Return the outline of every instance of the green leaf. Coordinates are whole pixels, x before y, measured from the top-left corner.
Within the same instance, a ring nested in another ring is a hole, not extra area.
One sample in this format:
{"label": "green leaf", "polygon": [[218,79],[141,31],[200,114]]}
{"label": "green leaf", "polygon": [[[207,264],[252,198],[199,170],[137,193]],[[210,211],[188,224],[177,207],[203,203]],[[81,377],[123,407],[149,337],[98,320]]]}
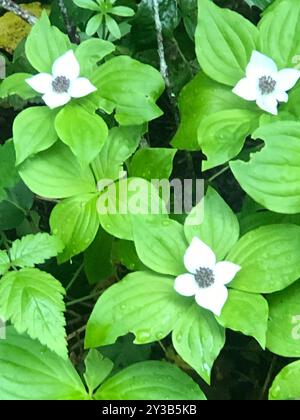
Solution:
{"label": "green leaf", "polygon": [[57,112],[47,107],[43,106],[39,107],[34,107],[26,109],[18,115],[14,121],[13,129],[13,133],[16,156],[16,164],[19,165],[30,156],[42,151],[49,149],[58,139],[54,126],[54,123]]}
{"label": "green leaf", "polygon": [[233,158],[242,150],[246,137],[252,133],[258,126],[258,121],[259,113],[248,110],[235,109],[222,111],[210,115],[201,122],[198,132],[198,138],[199,144],[203,152],[207,157],[207,161],[203,162],[202,167],[204,171],[225,163]]}
{"label": "green leaf", "polygon": [[30,63],[37,71],[41,72],[52,73],[52,66],[55,60],[72,48],[72,46],[67,35],[63,34],[58,28],[52,26],[45,10],[41,17],[32,29],[27,39],[25,47],[26,56]]}
{"label": "green leaf", "polygon": [[287,1],[276,1],[272,7],[272,13],[265,13],[259,24],[260,42],[261,52],[269,56],[275,61],[279,68],[292,67],[296,64],[295,60],[299,55],[300,41],[298,29],[300,24],[300,4],[298,0],[291,0]]}
{"label": "green leaf", "polygon": [[237,289],[253,293],[272,293],[283,289],[295,282],[300,276],[300,227],[295,225],[281,224],[273,225],[263,226],[244,235],[233,248],[227,257],[228,260],[234,262],[242,267],[230,285]]}
{"label": "green leaf", "polygon": [[0,98],[5,99],[15,95],[19,96],[21,99],[26,100],[34,98],[38,95],[26,82],[26,78],[27,79],[33,76],[27,73],[16,73],[9,76],[3,80],[0,86]]}
{"label": "green leaf", "polygon": [[300,360],[290,364],[283,368],[279,374],[276,377],[269,392],[269,400],[281,400],[285,401],[290,400],[299,400],[300,390],[300,384],[299,380],[300,372]]}
{"label": "green leaf", "polygon": [[38,233],[34,235],[33,234],[27,235],[22,238],[15,241],[13,243],[9,253],[12,265],[19,267],[34,267],[34,265],[44,263],[48,259],[57,256],[59,252],[61,252],[63,248],[62,244],[58,237],[51,236],[47,233]]}
{"label": "green leaf", "polygon": [[180,356],[209,384],[210,383],[211,371],[214,363],[225,343],[225,330],[216,321],[214,316],[208,311],[204,310],[194,303],[190,307],[187,311],[182,314],[177,323],[173,331],[172,339],[175,349]]}
{"label": "green leaf", "polygon": [[100,227],[96,236],[94,240],[90,246],[86,250],[84,254],[84,265],[85,273],[87,277],[90,284],[96,284],[100,281],[106,279],[114,274],[114,268],[112,262],[112,253],[113,237],[110,235]]}
{"label": "green leaf", "polygon": [[113,362],[109,359],[104,357],[100,352],[95,349],[90,349],[87,356],[85,359],[85,364],[86,370],[84,374],[84,378],[89,390],[89,394],[92,395],[93,391],[103,382],[110,373],[114,366]]}
{"label": "green leaf", "polygon": [[194,41],[194,39],[197,23],[197,14],[198,10],[197,5],[197,0],[179,0],[179,6],[185,28],[190,38]]}
{"label": "green leaf", "polygon": [[16,184],[19,179],[18,173],[15,164],[15,154],[14,145],[12,141],[7,141],[4,145],[0,145],[0,202],[6,195],[5,188],[11,187]]}
{"label": "green leaf", "polygon": [[275,0],[245,0],[246,2],[250,7],[255,6],[263,10],[271,4]]}
{"label": "green leaf", "polygon": [[75,54],[80,66],[81,75],[88,77],[91,75],[92,71],[96,69],[98,62],[111,53],[115,50],[115,46],[110,42],[103,40],[94,38],[85,41],[80,44],[77,48]]}
{"label": "green leaf", "polygon": [[253,337],[256,339],[263,349],[265,349],[266,343],[266,337],[268,321],[268,314],[269,314],[267,301],[260,295],[243,292],[236,290],[229,290],[229,295],[226,303],[218,320],[221,325],[234,331],[240,332],[245,335]]}
{"label": "green leaf", "polygon": [[67,358],[67,351],[65,333],[65,321],[63,313],[65,309],[63,298],[65,291],[60,282],[49,274],[33,268],[27,268],[19,271],[14,271],[10,272],[3,277],[0,283],[0,313],[3,318],[11,321],[17,331],[21,334],[27,332],[31,338],[36,339],[63,358]]}
{"label": "green leaf", "polygon": [[277,121],[259,128],[253,133],[253,138],[258,139],[263,139],[265,142],[265,147],[260,151],[250,155],[250,162],[236,161],[230,163],[231,170],[241,186],[253,199],[268,209],[276,212],[292,214],[300,212],[300,186],[299,182],[300,172],[300,123],[295,121]]}
{"label": "green leaf", "polygon": [[116,110],[115,119],[122,125],[139,125],[157,118],[162,115],[162,112],[155,102],[162,93],[164,89],[164,82],[159,72],[155,69],[148,65],[143,64],[126,56],[119,56],[108,61],[97,69],[93,77],[92,82],[98,89],[97,93],[100,107],[110,114],[114,109]]}
{"label": "green leaf", "polygon": [[27,336],[18,335],[12,327],[7,327],[7,340],[0,340],[0,394],[2,400],[78,400],[89,399],[84,386],[78,374],[71,363],[69,359],[66,360],[49,350],[37,341],[31,339]]}
{"label": "green leaf", "polygon": [[299,344],[300,338],[300,284],[299,281],[283,291],[268,296],[268,299],[270,310],[269,322],[267,336],[267,348],[272,352],[281,356],[288,357],[300,357],[300,348]]}
{"label": "green leaf", "polygon": [[6,251],[0,250],[0,275],[3,275],[9,270],[10,266],[10,260]]}
{"label": "green leaf", "polygon": [[120,6],[116,6],[112,8],[110,12],[112,14],[123,17],[130,17],[134,16],[135,13],[134,10],[129,7]]}
{"label": "green leaf", "polygon": [[228,9],[222,9],[214,4],[211,0],[198,0],[198,23],[195,37],[196,43],[196,51],[199,63],[204,72],[210,77],[218,82],[226,85],[233,86],[241,79],[245,76],[246,67],[250,60],[252,52],[257,49],[258,32],[256,27],[249,21],[244,18],[239,14]]}
{"label": "green leaf", "polygon": [[122,240],[118,240],[114,242],[113,251],[113,259],[115,262],[124,266],[130,271],[143,271],[148,269],[140,260],[137,254],[134,242],[130,241]]}
{"label": "green leaf", "polygon": [[184,229],[187,240],[191,242],[194,237],[197,237],[206,243],[215,253],[218,260],[223,260],[228,253],[238,240],[239,236],[239,224],[237,218],[231,209],[217,192],[211,187],[209,187],[204,198],[197,206],[193,208],[191,212],[186,219]]}
{"label": "green leaf", "polygon": [[105,22],[107,27],[109,31],[114,37],[114,38],[119,39],[121,38],[121,32],[118,23],[108,14],[106,14],[105,17]]}
{"label": "green leaf", "polygon": [[93,241],[97,233],[99,226],[99,221],[96,209],[97,195],[93,194],[86,194],[77,196],[64,200],[56,205],[53,210],[50,217],[50,224],[53,234],[59,237],[64,245],[64,250],[58,257],[58,261],[61,263],[66,262],[74,256],[86,250]]}
{"label": "green leaf", "polygon": [[73,0],[76,5],[81,8],[87,9],[95,11],[99,11],[100,10],[100,6],[95,2],[92,0]]}
{"label": "green leaf", "polygon": [[154,149],[150,148],[144,148],[137,151],[133,157],[130,163],[130,175],[136,177],[140,177],[149,180],[156,180],[169,179],[173,169],[173,161],[177,150],[164,148],[158,148]]}
{"label": "green leaf", "polygon": [[120,282],[107,289],[101,296],[97,302],[89,319],[87,326],[85,342],[86,348],[96,347],[115,343],[118,338],[130,332],[135,334],[135,344],[145,344],[160,340],[167,336],[172,330],[181,313],[186,310],[187,304],[186,300],[177,294],[173,288],[174,278],[163,276],[149,272],[137,272],[128,275]]}
{"label": "green leaf", "polygon": [[159,273],[177,276],[186,272],[183,260],[187,247],[187,243],[185,239],[183,226],[177,222],[171,219],[159,220],[150,216],[139,216],[135,215],[133,221],[134,243],[140,260],[150,269]]}
{"label": "green leaf", "polygon": [[249,113],[249,109],[254,111],[257,107],[233,94],[231,88],[217,83],[210,79],[201,71],[200,71],[191,82],[186,85],[181,92],[179,99],[179,105],[181,118],[181,122],[178,130],[172,141],[173,146],[181,150],[199,150],[200,146],[198,140],[198,126],[209,116],[220,112],[232,110],[245,110]]}
{"label": "green leaf", "polygon": [[34,198],[31,192],[21,180],[15,185],[15,186],[6,191],[6,195],[4,199],[0,203],[0,230],[7,230],[17,228],[22,222],[25,218],[31,208],[33,204]]}
{"label": "green leaf", "polygon": [[[95,114],[91,114],[77,104],[71,103],[64,107],[57,116],[55,122],[55,128],[60,138],[72,151],[80,163],[84,167],[91,163],[99,153],[108,135],[108,129],[103,119]],[[73,124],[69,124],[71,120]]]}
{"label": "green leaf", "polygon": [[90,18],[90,19],[87,24],[86,29],[86,34],[89,36],[93,36],[98,30],[101,24],[103,19],[103,14],[101,13],[99,13]]}
{"label": "green leaf", "polygon": [[75,157],[66,145],[60,142],[58,142],[48,150],[26,160],[20,167],[19,172],[21,177],[27,186],[36,194],[50,198],[62,198],[69,197],[76,195],[95,192],[96,187],[93,175],[89,167],[82,168]]}
{"label": "green leaf", "polygon": [[158,192],[154,186],[147,181],[141,178],[128,178],[115,183],[111,183],[101,194],[97,204],[98,211],[101,225],[111,235],[121,239],[129,240],[133,240],[132,221],[131,215],[149,215],[153,213],[158,220],[167,219],[166,208],[165,204],[159,196]]}
{"label": "green leaf", "polygon": [[95,160],[92,165],[93,170],[98,181],[102,179],[108,179],[113,181],[118,179],[123,170],[123,164],[134,152],[137,148],[142,134],[142,129],[138,126],[130,126],[126,127],[115,127],[110,130],[107,138],[98,156]]}
{"label": "green leaf", "polygon": [[205,396],[196,383],[186,374],[177,367],[166,362],[150,361],[146,361],[135,364],[128,367],[115,375],[104,383],[95,394],[95,399],[100,400],[206,400]]}

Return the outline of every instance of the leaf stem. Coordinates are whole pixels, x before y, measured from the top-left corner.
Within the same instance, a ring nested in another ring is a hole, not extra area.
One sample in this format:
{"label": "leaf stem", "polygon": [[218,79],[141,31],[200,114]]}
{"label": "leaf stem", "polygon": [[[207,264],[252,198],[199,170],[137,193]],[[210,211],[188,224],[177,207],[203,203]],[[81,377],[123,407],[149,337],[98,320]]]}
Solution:
{"label": "leaf stem", "polygon": [[211,182],[217,178],[229,169],[230,169],[229,165],[228,165],[224,167],[210,178],[208,180],[209,184]]}
{"label": "leaf stem", "polygon": [[81,303],[86,301],[91,300],[94,298],[99,297],[99,292],[97,293],[82,297],[66,303],[66,305],[67,307],[72,306],[76,304]]}
{"label": "leaf stem", "polygon": [[73,276],[71,280],[66,287],[65,290],[68,291],[72,286],[79,276],[84,267],[84,263],[82,263],[76,271]]}
{"label": "leaf stem", "polygon": [[268,388],[272,379],[273,374],[275,369],[278,358],[276,355],[274,355],[271,362],[265,381],[263,386],[261,395],[260,400],[264,400],[266,398],[268,390]]}

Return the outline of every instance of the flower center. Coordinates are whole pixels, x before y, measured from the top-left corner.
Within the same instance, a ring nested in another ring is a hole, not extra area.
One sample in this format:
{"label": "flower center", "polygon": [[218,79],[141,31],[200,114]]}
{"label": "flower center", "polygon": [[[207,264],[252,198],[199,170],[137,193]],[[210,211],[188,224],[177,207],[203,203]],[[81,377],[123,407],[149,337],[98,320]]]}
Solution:
{"label": "flower center", "polygon": [[194,276],[196,282],[200,288],[207,288],[213,285],[215,281],[215,278],[213,270],[210,269],[205,267],[200,267],[197,271],[196,269],[196,273]]}
{"label": "flower center", "polygon": [[269,94],[275,91],[276,81],[270,76],[262,76],[259,80],[259,88],[262,94]]}
{"label": "flower center", "polygon": [[70,80],[64,76],[57,76],[52,82],[52,87],[55,93],[64,93],[68,92],[70,85]]}

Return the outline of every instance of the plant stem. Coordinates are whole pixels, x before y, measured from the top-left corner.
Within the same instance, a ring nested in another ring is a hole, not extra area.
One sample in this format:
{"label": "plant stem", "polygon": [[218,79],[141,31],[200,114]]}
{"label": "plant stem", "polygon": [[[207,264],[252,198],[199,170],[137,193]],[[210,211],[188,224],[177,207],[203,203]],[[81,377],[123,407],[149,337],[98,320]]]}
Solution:
{"label": "plant stem", "polygon": [[68,291],[72,286],[79,276],[82,270],[83,270],[84,264],[82,263],[78,269],[77,269],[68,285],[66,286],[65,290]]}
{"label": "plant stem", "polygon": [[165,82],[169,99],[171,104],[174,109],[174,113],[175,117],[176,125],[179,125],[179,119],[177,107],[176,97],[172,90],[170,81],[168,68],[165,56],[165,50],[163,41],[162,24],[159,13],[159,4],[158,0],[152,0],[153,7],[154,11],[154,16],[158,48],[158,52],[160,63],[160,72]]}
{"label": "plant stem", "polygon": [[94,298],[99,297],[99,293],[94,293],[96,294],[93,294],[80,298],[74,300],[66,303],[66,305],[67,307],[72,306],[76,304],[90,300],[92,300]]}
{"label": "plant stem", "polygon": [[64,0],[58,0],[58,3],[61,13],[67,32],[71,42],[78,44],[80,43],[80,39],[76,31],[76,27],[71,23],[66,6],[65,5]]}
{"label": "plant stem", "polygon": [[86,325],[85,325],[81,327],[72,333],[67,336],[67,341],[69,341],[78,336],[83,332],[85,331],[86,327]]}
{"label": "plant stem", "polygon": [[276,355],[274,355],[271,362],[270,367],[263,386],[261,395],[260,400],[264,400],[267,394],[269,385],[272,379],[272,378],[276,364],[278,359]]}
{"label": "plant stem", "polygon": [[17,4],[11,0],[0,0],[0,7],[1,7],[13,13],[31,25],[34,25],[37,21],[37,17],[35,16],[23,9]]}
{"label": "plant stem", "polygon": [[229,169],[230,168],[227,164],[227,166],[223,168],[215,174],[210,178],[209,177],[208,182],[211,182],[217,178]]}

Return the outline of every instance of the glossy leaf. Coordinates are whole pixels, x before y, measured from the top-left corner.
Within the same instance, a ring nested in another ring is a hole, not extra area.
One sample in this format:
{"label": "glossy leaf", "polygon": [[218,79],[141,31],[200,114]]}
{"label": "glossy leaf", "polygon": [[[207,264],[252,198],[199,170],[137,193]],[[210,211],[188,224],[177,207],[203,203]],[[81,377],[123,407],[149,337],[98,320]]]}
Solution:
{"label": "glossy leaf", "polygon": [[181,313],[186,310],[187,303],[185,299],[178,295],[173,288],[174,278],[148,272],[138,272],[128,275],[120,282],[107,289],[100,297],[94,308],[87,325],[85,344],[87,348],[96,347],[115,343],[116,339],[132,331],[135,336],[135,344],[141,344],[150,343],[154,341],[161,340],[169,334],[172,330]]}
{"label": "glossy leaf", "polygon": [[208,311],[201,308],[197,304],[192,304],[188,310],[181,315],[173,331],[172,339],[175,349],[180,356],[208,383],[210,383],[211,371],[214,363],[225,343],[225,330],[217,322],[212,314]]}
{"label": "glossy leaf", "polygon": [[31,338],[36,339],[63,358],[67,358],[67,352],[65,334],[65,321],[63,313],[65,306],[63,300],[63,296],[65,292],[61,284],[53,277],[49,274],[40,270],[31,268],[27,268],[19,271],[11,271],[3,277],[0,283],[0,313],[6,320],[10,320],[19,334],[27,332]]}
{"label": "glossy leaf", "polygon": [[96,209],[97,196],[94,194],[87,194],[73,197],[58,203],[53,210],[50,217],[50,224],[52,232],[61,240],[64,246],[63,252],[57,257],[60,263],[65,262],[74,256],[86,250],[93,241],[97,233],[99,225],[99,221]]}
{"label": "glossy leaf", "polygon": [[264,226],[249,232],[240,239],[230,252],[227,259],[241,266],[241,270],[239,271],[231,284],[231,286],[237,289],[253,293],[272,293],[283,289],[295,282],[300,276],[300,227],[295,225],[282,224]]}

